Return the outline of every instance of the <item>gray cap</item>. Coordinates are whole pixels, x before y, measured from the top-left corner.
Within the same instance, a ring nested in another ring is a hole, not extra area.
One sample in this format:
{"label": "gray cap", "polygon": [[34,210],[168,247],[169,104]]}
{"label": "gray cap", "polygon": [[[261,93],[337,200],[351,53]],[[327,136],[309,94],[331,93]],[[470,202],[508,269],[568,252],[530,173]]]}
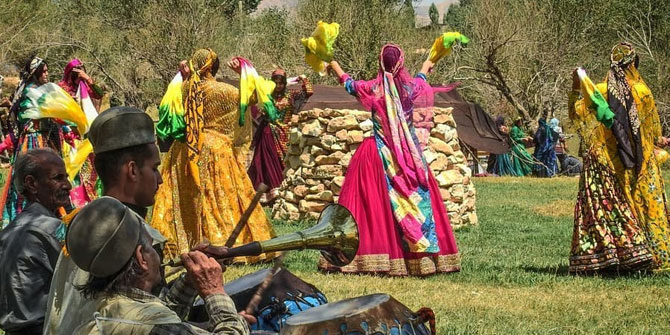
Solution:
{"label": "gray cap", "polygon": [[79,211],[69,226],[66,237],[66,245],[73,261],[79,268],[90,273],[94,276],[104,278],[119,272],[130,260],[140,240],[143,228],[143,219],[115,198],[105,196],[94,200]]}
{"label": "gray cap", "polygon": [[136,108],[123,106],[108,109],[98,115],[92,124],[89,132],[89,136],[95,154],[129,147],[144,144],[156,143],[156,139],[153,121],[149,115]]}

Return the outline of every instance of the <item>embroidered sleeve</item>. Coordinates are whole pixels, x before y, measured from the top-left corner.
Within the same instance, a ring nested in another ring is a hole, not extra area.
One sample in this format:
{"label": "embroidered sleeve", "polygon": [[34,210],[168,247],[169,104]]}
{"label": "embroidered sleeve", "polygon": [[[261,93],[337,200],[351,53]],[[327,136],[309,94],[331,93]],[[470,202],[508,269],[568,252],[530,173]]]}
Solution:
{"label": "embroidered sleeve", "polygon": [[313,88],[311,82],[305,77],[301,78],[302,86],[302,90],[296,90],[292,91],[290,97],[292,106],[301,105],[309,99],[313,94]]}
{"label": "embroidered sleeve", "polygon": [[344,85],[345,90],[351,95],[358,97],[358,95],[356,91],[355,82],[353,78],[352,79],[350,75],[345,73],[345,74],[340,77],[340,83]]}

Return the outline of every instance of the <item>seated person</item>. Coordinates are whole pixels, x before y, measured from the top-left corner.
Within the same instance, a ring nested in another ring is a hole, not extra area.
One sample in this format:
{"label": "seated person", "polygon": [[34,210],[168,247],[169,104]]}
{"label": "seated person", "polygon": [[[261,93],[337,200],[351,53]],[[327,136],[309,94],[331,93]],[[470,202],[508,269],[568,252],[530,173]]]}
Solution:
{"label": "seated person", "polygon": [[24,196],[27,201],[26,207],[0,234],[0,327],[8,334],[41,334],[44,321],[48,295],[54,269],[60,252],[65,231],[62,221],[55,216],[59,208],[69,205],[69,192],[71,188],[63,161],[57,153],[50,149],[33,149],[19,156],[15,163],[14,184],[18,192]]}
{"label": "seated person", "polygon": [[[92,313],[88,322],[76,330],[74,334],[217,334],[226,335],[249,334],[248,322],[236,312],[233,301],[225,292],[222,281],[222,269],[218,262],[199,251],[181,254],[181,258],[187,273],[177,280],[162,300],[150,293],[161,282],[160,261],[158,254],[152,246],[152,239],[145,227],[143,219],[119,201],[110,197],[102,197],[90,203],[79,212],[70,225],[66,239],[67,248],[75,264],[90,275],[88,283],[78,288],[87,299],[97,299],[96,310]],[[204,299],[212,330],[204,330],[183,321],[193,304],[197,293]]]}

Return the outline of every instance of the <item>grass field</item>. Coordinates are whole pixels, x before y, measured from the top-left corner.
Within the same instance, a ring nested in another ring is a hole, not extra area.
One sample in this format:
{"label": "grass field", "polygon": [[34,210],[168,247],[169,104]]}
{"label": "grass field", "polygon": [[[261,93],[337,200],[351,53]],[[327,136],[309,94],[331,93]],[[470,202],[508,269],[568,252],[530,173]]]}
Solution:
{"label": "grass field", "polygon": [[[480,226],[457,230],[456,236],[462,259],[462,271],[456,274],[440,275],[425,278],[390,278],[359,275],[323,274],[316,272],[318,253],[313,251],[293,251],[286,257],[285,264],[292,272],[321,289],[331,301],[373,293],[382,292],[390,294],[413,310],[427,305],[436,312],[438,334],[670,334],[670,276],[637,274],[621,277],[575,277],[567,273],[568,257],[572,231],[572,212],[577,190],[577,178],[536,179],[532,178],[475,178],[478,193],[477,208]],[[308,227],[310,223],[288,223],[276,222],[278,233],[282,234]],[[258,270],[261,266],[229,268],[225,276],[230,279]]]}

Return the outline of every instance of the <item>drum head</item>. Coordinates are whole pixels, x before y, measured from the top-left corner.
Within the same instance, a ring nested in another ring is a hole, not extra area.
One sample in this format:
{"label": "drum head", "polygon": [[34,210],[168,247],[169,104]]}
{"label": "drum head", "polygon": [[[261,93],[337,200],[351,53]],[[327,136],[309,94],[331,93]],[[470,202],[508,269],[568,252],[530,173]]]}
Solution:
{"label": "drum head", "polygon": [[374,307],[378,306],[390,299],[390,296],[386,294],[374,294],[365,296],[343,300],[315,307],[294,316],[287,320],[287,325],[302,325],[322,322],[339,318],[347,318],[369,310]]}
{"label": "drum head", "polygon": [[373,294],[365,296],[344,300],[315,307],[288,318],[285,325],[281,330],[280,334],[285,335],[343,334],[382,334],[427,335],[431,332],[422,324],[418,322],[416,315],[405,306],[387,294]]}

